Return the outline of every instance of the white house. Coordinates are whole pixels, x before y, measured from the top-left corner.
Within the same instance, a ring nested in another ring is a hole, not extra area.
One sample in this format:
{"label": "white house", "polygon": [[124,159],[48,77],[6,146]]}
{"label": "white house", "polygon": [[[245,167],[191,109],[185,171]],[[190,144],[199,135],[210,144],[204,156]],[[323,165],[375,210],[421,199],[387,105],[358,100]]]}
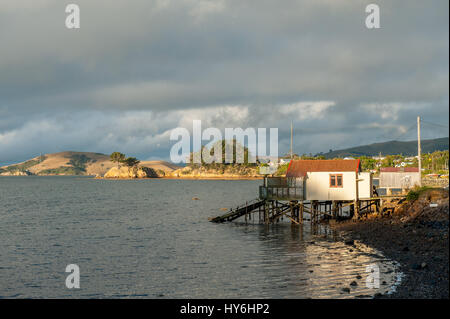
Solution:
{"label": "white house", "polygon": [[292,160],[289,165],[286,175],[287,178],[303,179],[303,192],[304,200],[344,200],[367,199],[373,196],[372,177],[372,173],[368,172],[361,172],[360,160]]}

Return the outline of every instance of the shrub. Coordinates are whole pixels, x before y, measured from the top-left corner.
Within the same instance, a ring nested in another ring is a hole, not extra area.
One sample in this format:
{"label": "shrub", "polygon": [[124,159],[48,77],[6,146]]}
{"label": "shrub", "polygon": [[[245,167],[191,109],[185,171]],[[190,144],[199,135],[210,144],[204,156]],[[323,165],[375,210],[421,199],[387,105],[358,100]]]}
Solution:
{"label": "shrub", "polygon": [[409,191],[406,197],[407,200],[410,201],[414,201],[418,199],[422,193],[431,188],[427,186],[423,186],[421,187],[417,187]]}

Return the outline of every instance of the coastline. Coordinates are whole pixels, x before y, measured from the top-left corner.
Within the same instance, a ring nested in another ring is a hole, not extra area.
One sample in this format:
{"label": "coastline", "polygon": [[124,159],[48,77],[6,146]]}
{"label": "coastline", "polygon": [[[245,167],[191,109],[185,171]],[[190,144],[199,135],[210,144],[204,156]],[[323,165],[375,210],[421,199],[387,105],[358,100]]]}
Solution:
{"label": "coastline", "polygon": [[118,178],[108,177],[106,178],[101,176],[89,175],[75,175],[53,174],[48,174],[44,175],[26,175],[28,176],[22,175],[0,175],[1,178],[2,176],[9,177],[38,177],[59,176],[66,177],[70,176],[75,177],[82,177],[95,179],[108,180],[149,180],[154,179],[187,180],[262,180],[264,177],[240,176],[216,176],[212,177],[198,176],[177,177],[173,176],[147,177],[143,178]]}
{"label": "coastline", "polygon": [[403,223],[398,219],[390,217],[370,220],[356,221],[347,221],[330,224],[332,228],[338,231],[345,240],[354,241],[359,241],[382,252],[387,258],[397,261],[400,265],[400,270],[404,275],[401,284],[397,287],[395,293],[388,295],[377,295],[376,298],[406,299],[449,299],[449,237],[448,220],[446,225],[433,222]]}
{"label": "coastline", "polygon": [[188,177],[184,177],[164,176],[158,177],[136,178],[107,178],[103,177],[89,176],[94,179],[107,180],[155,180],[159,179],[164,180],[232,180],[236,181],[241,180],[261,180],[264,178],[260,177],[244,177],[246,176],[238,177],[225,177],[221,176],[213,177],[204,177],[202,176],[198,177],[192,176]]}
{"label": "coastline", "polygon": [[243,180],[262,180],[262,178],[256,178],[258,177],[253,178],[237,177],[191,177],[184,178],[176,177],[164,177],[142,178],[109,178],[90,176],[90,178],[101,180],[159,180],[157,179],[164,180],[225,180],[223,181],[230,180],[236,181]]}
{"label": "coastline", "polygon": [[240,176],[235,176],[237,177],[231,176],[217,176],[211,177],[197,176],[199,177],[194,176],[182,177],[176,177],[168,176],[166,177],[159,177],[162,179],[167,179],[188,180],[261,180],[264,178],[262,177]]}

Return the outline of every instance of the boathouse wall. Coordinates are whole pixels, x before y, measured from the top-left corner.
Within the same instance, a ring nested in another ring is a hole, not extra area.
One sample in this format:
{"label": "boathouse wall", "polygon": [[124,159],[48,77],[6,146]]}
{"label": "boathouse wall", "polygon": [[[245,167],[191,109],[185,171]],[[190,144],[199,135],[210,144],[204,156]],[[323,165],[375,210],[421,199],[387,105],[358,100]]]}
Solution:
{"label": "boathouse wall", "polygon": [[[372,197],[372,174],[364,172],[357,174],[354,172],[308,172],[305,181],[305,200],[352,200],[356,199],[356,180],[358,177],[358,198],[368,198]],[[330,184],[330,175],[338,175],[342,176],[342,187],[332,187]]]}

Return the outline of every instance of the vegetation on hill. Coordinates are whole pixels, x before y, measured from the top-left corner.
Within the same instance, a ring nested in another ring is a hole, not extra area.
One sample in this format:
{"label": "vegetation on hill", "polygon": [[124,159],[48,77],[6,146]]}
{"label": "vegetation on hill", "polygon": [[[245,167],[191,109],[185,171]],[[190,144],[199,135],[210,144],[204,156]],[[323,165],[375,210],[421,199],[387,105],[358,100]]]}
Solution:
{"label": "vegetation on hill", "polygon": [[[253,154],[250,153],[248,148],[242,145],[234,139],[232,141],[222,140],[218,141],[208,149],[204,146],[202,146],[201,151],[190,153],[190,162],[189,166],[196,167],[200,166],[200,161],[202,166],[215,168],[219,168],[223,165],[228,166],[232,165],[253,166],[257,166],[255,159]],[[218,154],[214,154],[216,149],[219,150]],[[209,159],[204,156],[205,154]]]}
{"label": "vegetation on hill", "polygon": [[125,155],[122,153],[118,152],[114,152],[110,155],[110,159],[112,162],[117,164],[117,168],[120,169],[120,165],[125,159]]}
{"label": "vegetation on hill", "polygon": [[48,169],[40,171],[38,174],[39,175],[83,175],[83,171],[78,168],[65,166],[60,166],[62,167],[52,169]]}
{"label": "vegetation on hill", "polygon": [[17,171],[21,172],[25,172],[31,167],[38,164],[44,160],[45,160],[45,156],[40,156],[40,157],[26,161],[22,163],[11,165],[4,168],[0,168],[0,173],[7,172],[13,172]]}
{"label": "vegetation on hill", "polygon": [[[418,159],[414,156],[407,156],[396,154],[398,155],[387,155],[380,159],[367,156],[355,156],[351,158],[360,160],[362,171],[379,171],[380,168],[385,167],[418,167]],[[429,174],[449,174],[449,150],[443,151],[434,151],[436,152],[422,154],[422,172],[424,175]],[[289,163],[285,163],[278,166],[277,172],[274,174],[277,176],[282,176],[286,174]],[[296,156],[293,159],[306,159],[315,160],[326,159],[323,155],[310,156],[306,155]],[[338,157],[333,159],[339,159]]]}
{"label": "vegetation on hill", "polygon": [[94,159],[92,159],[84,154],[74,153],[70,153],[64,156],[69,159],[66,165],[55,168],[44,169],[39,171],[37,174],[40,175],[84,175],[86,172],[86,167],[88,163],[97,161]]}
{"label": "vegetation on hill", "polygon": [[140,162],[137,158],[133,157],[126,157],[125,154],[118,152],[113,152],[110,156],[110,160],[115,163],[117,164],[117,168],[120,169],[120,164],[123,164],[129,168],[133,167],[137,167]]}
{"label": "vegetation on hill", "polygon": [[86,172],[86,164],[90,161],[91,161],[86,155],[82,154],[76,154],[71,156],[69,163],[72,167],[75,172],[77,172],[76,176],[83,172]]}
{"label": "vegetation on hill", "polygon": [[[377,156],[381,153],[384,157],[386,155],[401,154],[404,156],[413,156],[417,154],[417,141],[409,141],[405,142],[397,141],[388,141],[390,142],[377,143],[349,148],[335,151],[331,150],[326,153],[319,153],[318,156],[323,156],[328,159],[331,158],[357,157],[364,156]],[[421,141],[422,153],[432,153],[436,151],[443,151],[449,149],[449,138],[447,137],[434,139],[424,140]]]}
{"label": "vegetation on hill", "polygon": [[[65,151],[36,157],[25,162],[11,165],[0,168],[0,175],[22,176],[29,175],[87,175],[102,176],[115,165],[111,161],[109,155],[99,153],[87,152],[79,152]],[[163,161],[147,161],[141,162],[137,159],[133,157],[126,158],[123,154],[123,161],[119,164],[125,168],[130,168],[142,166],[144,171],[151,172],[147,175],[153,175],[157,174],[159,176],[170,175],[171,172],[179,168],[179,166]]]}
{"label": "vegetation on hill", "polygon": [[180,177],[203,177],[207,178],[222,177],[228,177],[232,178],[243,177],[259,177],[258,168],[258,164],[248,148],[242,145],[234,139],[232,140],[220,140],[213,144],[209,149],[203,146],[200,151],[190,153],[190,163],[184,168],[174,171],[172,175]]}

